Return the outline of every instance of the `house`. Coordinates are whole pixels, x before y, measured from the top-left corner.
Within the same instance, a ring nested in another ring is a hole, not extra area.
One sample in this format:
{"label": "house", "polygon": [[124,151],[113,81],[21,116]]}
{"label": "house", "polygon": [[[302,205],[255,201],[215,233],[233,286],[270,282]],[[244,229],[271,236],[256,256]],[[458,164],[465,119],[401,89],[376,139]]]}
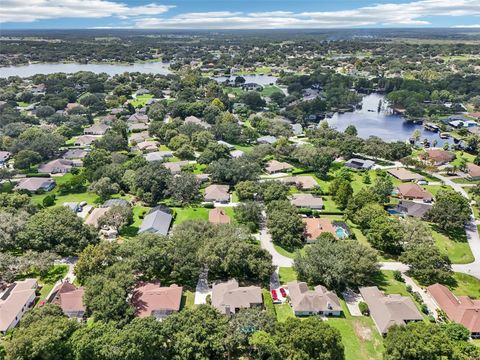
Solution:
{"label": "house", "polygon": [[23,190],[32,192],[43,191],[47,192],[54,188],[56,184],[54,180],[50,178],[34,177],[29,178],[25,178],[20,180],[16,185],[14,189],[18,191],[19,190]]}
{"label": "house", "polygon": [[58,173],[65,173],[69,172],[74,165],[73,161],[65,159],[56,159],[44,164],[40,165],[38,168],[38,172],[41,173],[57,174]]}
{"label": "house", "polygon": [[227,282],[215,284],[212,288],[212,293],[211,297],[212,305],[223,314],[232,315],[238,312],[241,308],[262,307],[263,303],[262,291],[261,288],[256,286],[240,287],[237,280],[233,279]]}
{"label": "house", "polygon": [[138,233],[142,233],[147,232],[154,233],[162,235],[167,235],[169,231],[171,225],[172,219],[172,215],[164,210],[157,209],[157,210],[153,209],[149,214],[145,216],[140,227]]}
{"label": "house", "polygon": [[158,143],[155,141],[145,141],[138,143],[135,147],[136,149],[146,153],[155,152],[158,150]]}
{"label": "house", "polygon": [[433,195],[415,183],[404,183],[406,184],[401,184],[396,187],[397,192],[399,198],[403,199],[412,200],[422,200],[426,202],[432,201]]}
{"label": "house", "polygon": [[388,169],[387,172],[392,176],[403,182],[407,182],[414,181],[424,180],[424,177],[421,175],[413,172],[404,168],[391,168],[393,169]]}
{"label": "house", "polygon": [[464,120],[454,120],[449,122],[449,125],[455,128],[468,128],[477,127],[477,123],[476,122],[471,120],[466,119]]}
{"label": "house", "polygon": [[428,149],[425,153],[420,156],[424,157],[426,161],[427,160],[431,162],[435,165],[438,166],[446,164],[450,162],[455,159],[455,154],[441,149]]}
{"label": "house", "polygon": [[88,146],[90,145],[99,138],[98,136],[90,135],[83,135],[76,137],[74,140],[74,146]]}
{"label": "house", "polygon": [[242,88],[243,89],[247,91],[256,90],[260,91],[264,88],[260,85],[252,82],[253,83],[245,83],[241,86]]}
{"label": "house", "polygon": [[344,165],[345,166],[352,169],[357,170],[368,170],[372,168],[375,164],[373,161],[369,160],[362,159],[356,158],[352,158],[347,161]]}
{"label": "house", "polygon": [[230,202],[229,186],[228,185],[224,185],[212,184],[205,189],[204,200],[206,202],[215,202],[226,203]]}
{"label": "house", "polygon": [[292,176],[280,178],[279,181],[280,181],[288,185],[293,185],[300,189],[310,190],[315,188],[318,187],[318,183],[316,181],[313,177],[309,175],[304,175],[306,176]]}
{"label": "house", "polygon": [[214,208],[209,211],[209,222],[213,224],[229,224],[231,220],[229,216],[227,215],[226,214],[224,210],[220,208]]}
{"label": "house", "polygon": [[34,94],[44,93],[45,92],[47,87],[46,86],[44,83],[39,83],[41,84],[33,85],[32,84],[31,91]]}
{"label": "house", "polygon": [[148,132],[149,131],[142,131],[144,132],[139,132],[131,134],[129,137],[129,142],[132,144],[137,144],[146,140],[151,137],[150,136]]}
{"label": "house", "polygon": [[102,204],[102,207],[106,207],[121,206],[130,206],[129,202],[127,200],[123,199],[109,199]]}
{"label": "house", "polygon": [[62,158],[67,159],[81,159],[85,158],[88,153],[88,151],[83,149],[68,149],[62,156]]}
{"label": "house", "polygon": [[277,140],[277,138],[273,136],[269,135],[265,136],[264,136],[257,138],[256,142],[259,144],[274,144]]}
{"label": "house", "polygon": [[221,145],[225,146],[230,150],[234,149],[235,147],[235,146],[229,143],[222,140],[218,140],[217,143]]}
{"label": "house", "polygon": [[137,112],[137,113],[132,114],[128,119],[127,122],[130,123],[140,123],[147,124],[149,120],[148,116]]}
{"label": "house", "polygon": [[399,204],[394,207],[394,210],[404,215],[405,216],[409,216],[422,219],[426,213],[432,208],[432,204],[422,203],[413,201],[405,200],[400,200]]}
{"label": "house", "polygon": [[293,166],[285,162],[280,162],[276,160],[269,160],[266,167],[266,171],[268,174],[272,174],[285,171],[289,171],[293,169]]}
{"label": "house", "polygon": [[169,151],[156,151],[154,152],[150,152],[144,155],[146,161],[150,162],[155,161],[164,161],[165,159],[173,157],[173,152]]}
{"label": "house", "polygon": [[480,338],[480,300],[474,300],[466,296],[456,296],[446,287],[437,283],[427,287],[427,293],[431,296],[438,307],[444,311],[450,320],[463,325],[470,331],[472,338]]}
{"label": "house", "polygon": [[326,316],[341,316],[342,312],[342,308],[338,297],[334,292],[327,290],[324,286],[320,285],[316,286],[313,290],[309,290],[308,286],[305,282],[293,281],[287,284],[291,305],[294,312],[295,316],[321,315]]}
{"label": "house", "polygon": [[467,164],[467,179],[472,180],[480,180],[480,166],[477,165],[472,163],[468,163],[470,164]]}
{"label": "house", "polygon": [[211,125],[195,116],[187,116],[184,121],[186,125],[187,124],[193,124],[198,125],[206,129],[211,128]]}
{"label": "house", "polygon": [[168,162],[167,162],[163,164],[165,168],[169,169],[170,171],[173,175],[181,173],[183,167],[187,166],[191,162],[184,160],[186,161]]}
{"label": "house", "polygon": [[322,198],[309,193],[295,193],[297,194],[293,194],[290,198],[290,203],[294,205],[299,208],[308,208],[313,209],[320,210],[324,207]]}
{"label": "house", "polygon": [[290,124],[290,125],[295,136],[299,136],[303,134],[303,128],[301,124]]}
{"label": "house", "polygon": [[37,281],[34,279],[27,279],[15,282],[7,287],[0,295],[0,333],[4,334],[9,330],[14,328],[21,319],[24,314],[34,303],[36,296],[36,292],[38,285]]}
{"label": "house", "polygon": [[329,219],[321,218],[303,218],[302,220],[305,225],[305,238],[307,243],[311,243],[315,242],[318,237],[323,233],[328,233],[332,234],[336,238],[338,238],[334,227],[332,223]]}
{"label": "house", "polygon": [[148,124],[139,122],[140,123],[128,123],[128,130],[131,132],[141,132],[147,130],[148,130],[149,127]]}
{"label": "house", "polygon": [[85,289],[82,287],[77,288],[76,286],[72,284],[67,281],[60,283],[53,291],[47,301],[58,305],[63,309],[64,314],[70,318],[74,318],[80,320],[84,319],[86,309],[83,300]]}
{"label": "house", "polygon": [[80,106],[82,106],[78,103],[68,103],[66,106],[65,110],[68,112],[69,112],[74,109]]}
{"label": "house", "polygon": [[93,125],[84,129],[84,135],[103,135],[111,128],[109,125],[103,124],[97,124]]}
{"label": "house", "polygon": [[96,228],[99,228],[99,220],[102,216],[106,214],[106,212],[111,208],[107,207],[102,207],[98,208],[94,208],[88,216],[85,221],[85,225],[90,225]]}
{"label": "house", "polygon": [[241,150],[234,150],[230,152],[231,157],[233,158],[237,158],[243,156],[245,153]]}
{"label": "house", "polygon": [[390,327],[394,325],[404,325],[412,321],[422,321],[423,317],[420,313],[410,297],[407,297],[396,294],[386,295],[375,286],[371,287],[364,287],[360,288],[360,293],[368,306],[370,314],[380,334],[385,335]]}
{"label": "house", "polygon": [[142,318],[152,316],[158,320],[162,320],[174,313],[180,310],[183,288],[174,284],[173,284],[168,287],[161,287],[159,281],[153,282],[142,282],[138,283],[133,292],[131,302],[135,309],[135,316]]}
{"label": "house", "polygon": [[3,167],[7,162],[10,158],[11,157],[11,153],[6,151],[0,151],[0,167]]}

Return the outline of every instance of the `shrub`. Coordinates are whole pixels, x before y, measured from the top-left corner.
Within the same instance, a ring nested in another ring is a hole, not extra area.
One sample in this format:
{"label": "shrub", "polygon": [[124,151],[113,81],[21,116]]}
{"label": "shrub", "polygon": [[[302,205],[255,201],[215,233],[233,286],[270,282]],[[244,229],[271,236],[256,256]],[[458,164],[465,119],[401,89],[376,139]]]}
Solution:
{"label": "shrub", "polygon": [[365,302],[361,302],[358,304],[360,312],[364,315],[367,316],[369,315],[369,310],[368,306]]}
{"label": "shrub", "polygon": [[404,282],[404,280],[400,271],[396,270],[393,273],[393,275],[394,279],[400,282]]}
{"label": "shrub", "polygon": [[208,209],[212,209],[214,208],[214,204],[212,203],[207,203],[203,204],[203,207]]}
{"label": "shrub", "polygon": [[42,203],[44,207],[49,207],[54,205],[55,204],[56,196],[53,194],[48,194],[42,201]]}
{"label": "shrub", "polygon": [[421,306],[421,310],[424,314],[428,315],[429,314],[429,310],[427,305],[424,302]]}
{"label": "shrub", "polygon": [[406,288],[407,292],[412,293],[412,289],[411,285],[407,285]]}

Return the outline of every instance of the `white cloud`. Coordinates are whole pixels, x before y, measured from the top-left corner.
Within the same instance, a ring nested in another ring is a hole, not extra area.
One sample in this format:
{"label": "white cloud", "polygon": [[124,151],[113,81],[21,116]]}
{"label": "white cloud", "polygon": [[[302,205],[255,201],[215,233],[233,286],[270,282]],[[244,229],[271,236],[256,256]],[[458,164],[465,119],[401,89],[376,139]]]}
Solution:
{"label": "white cloud", "polygon": [[0,0],[0,22],[31,22],[44,19],[67,18],[100,18],[112,16],[117,16],[121,18],[127,18],[132,16],[149,15],[159,15],[164,13],[174,6],[159,5],[154,3],[142,6],[136,6],[130,7],[123,3],[105,0]]}
{"label": "white cloud", "polygon": [[480,24],[474,24],[470,25],[457,25],[451,27],[455,28],[480,28]]}

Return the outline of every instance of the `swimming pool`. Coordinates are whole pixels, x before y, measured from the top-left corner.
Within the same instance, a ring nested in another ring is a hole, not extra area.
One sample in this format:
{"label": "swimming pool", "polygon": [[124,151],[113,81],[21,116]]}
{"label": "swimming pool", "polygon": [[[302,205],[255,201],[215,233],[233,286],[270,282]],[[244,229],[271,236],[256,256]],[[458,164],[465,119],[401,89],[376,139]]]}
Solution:
{"label": "swimming pool", "polygon": [[337,227],[335,230],[336,233],[338,238],[340,239],[344,239],[349,236],[348,235],[345,230],[341,227]]}

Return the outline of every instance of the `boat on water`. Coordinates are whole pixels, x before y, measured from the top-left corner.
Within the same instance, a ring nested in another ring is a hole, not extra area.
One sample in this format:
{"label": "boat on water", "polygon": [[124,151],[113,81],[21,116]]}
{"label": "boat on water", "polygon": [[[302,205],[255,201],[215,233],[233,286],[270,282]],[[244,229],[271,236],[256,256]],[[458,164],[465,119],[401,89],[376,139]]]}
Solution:
{"label": "boat on water", "polygon": [[439,137],[442,139],[447,139],[451,136],[447,133],[443,132],[441,133],[440,133]]}
{"label": "boat on water", "polygon": [[439,130],[439,126],[435,124],[431,123],[424,123],[424,125],[423,125],[426,130],[434,132],[438,132]]}
{"label": "boat on water", "polygon": [[430,141],[426,138],[425,137],[422,141],[422,144],[425,148],[429,148],[430,146]]}

